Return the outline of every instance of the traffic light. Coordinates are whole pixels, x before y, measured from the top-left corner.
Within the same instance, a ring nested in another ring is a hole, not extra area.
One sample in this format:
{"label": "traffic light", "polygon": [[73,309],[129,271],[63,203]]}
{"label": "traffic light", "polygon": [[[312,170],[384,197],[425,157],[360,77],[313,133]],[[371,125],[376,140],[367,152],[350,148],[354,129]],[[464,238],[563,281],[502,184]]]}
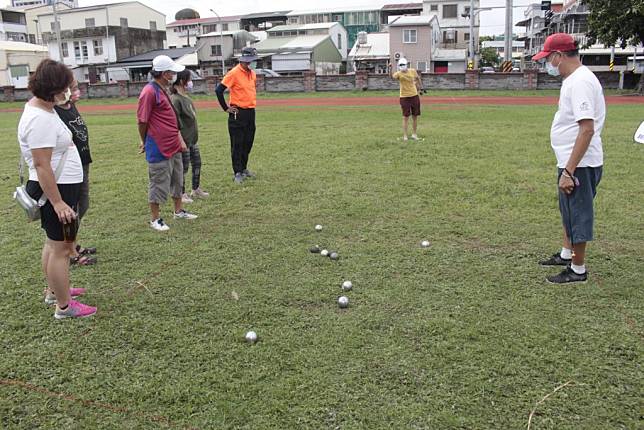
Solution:
{"label": "traffic light", "polygon": [[542,0],[541,3],[541,10],[546,11],[547,11],[551,10],[551,0]]}

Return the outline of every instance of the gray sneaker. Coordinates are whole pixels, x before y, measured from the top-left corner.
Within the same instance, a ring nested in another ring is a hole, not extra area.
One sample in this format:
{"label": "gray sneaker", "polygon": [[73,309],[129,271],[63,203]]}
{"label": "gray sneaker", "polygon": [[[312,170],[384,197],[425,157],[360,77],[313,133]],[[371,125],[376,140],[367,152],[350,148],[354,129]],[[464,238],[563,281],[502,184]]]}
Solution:
{"label": "gray sneaker", "polygon": [[245,178],[255,178],[256,176],[257,175],[253,172],[247,169],[244,169],[242,172],[242,176]]}
{"label": "gray sneaker", "polygon": [[233,179],[233,181],[237,184],[242,184],[244,180],[244,175],[243,177],[242,173],[236,173]]}

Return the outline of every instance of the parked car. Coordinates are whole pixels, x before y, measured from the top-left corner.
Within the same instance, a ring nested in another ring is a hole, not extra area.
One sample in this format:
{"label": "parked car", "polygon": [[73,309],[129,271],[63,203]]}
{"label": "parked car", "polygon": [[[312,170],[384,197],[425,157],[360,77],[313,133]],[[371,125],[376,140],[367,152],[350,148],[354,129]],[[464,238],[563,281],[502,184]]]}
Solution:
{"label": "parked car", "polygon": [[486,74],[495,73],[495,71],[493,67],[482,67],[480,72]]}
{"label": "parked car", "polygon": [[258,68],[260,69],[255,69],[255,73],[259,75],[263,75],[266,77],[277,77],[281,76],[281,75],[273,70],[269,69],[268,69]]}

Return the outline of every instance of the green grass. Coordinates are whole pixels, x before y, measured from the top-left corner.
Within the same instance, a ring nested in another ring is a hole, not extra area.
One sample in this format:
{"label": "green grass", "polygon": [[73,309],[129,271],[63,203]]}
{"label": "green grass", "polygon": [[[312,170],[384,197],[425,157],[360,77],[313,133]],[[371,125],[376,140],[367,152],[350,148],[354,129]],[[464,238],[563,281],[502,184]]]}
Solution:
{"label": "green grass", "polygon": [[[39,296],[45,283],[38,267],[43,234],[37,225],[27,223],[8,196],[17,182],[16,114],[1,114],[2,152],[0,259],[0,428],[131,429],[173,428],[315,429],[522,429],[536,403],[564,382],[574,381],[537,407],[532,429],[634,429],[641,426],[644,235],[642,220],[644,147],[632,144],[632,134],[644,115],[641,106],[609,106],[605,132],[606,170],[596,203],[596,241],[589,247],[590,282],[581,286],[553,287],[542,282],[547,273],[534,262],[558,249],[560,233],[556,197],[554,157],[547,142],[554,106],[425,107],[420,129],[425,143],[398,143],[399,107],[385,107],[321,109],[259,109],[257,142],[250,163],[260,178],[239,188],[232,185],[225,115],[210,111],[199,114],[204,186],[213,196],[189,207],[201,216],[196,222],[170,222],[171,232],[159,235],[148,228],[146,163],[136,152],[137,134],[133,114],[87,115],[95,164],[92,168],[92,206],[81,231],[82,244],[99,246],[98,266],[72,269],[73,285],[90,289],[83,301],[100,306],[98,316],[82,321],[55,321]],[[354,281],[350,308],[340,312],[335,302],[344,279]],[[335,263],[307,252],[316,243],[338,250],[342,259]],[[255,347],[245,344],[241,337],[252,328],[262,339]],[[423,238],[433,242],[429,251],[418,247]],[[317,222],[326,226],[320,234],[312,229]]]}

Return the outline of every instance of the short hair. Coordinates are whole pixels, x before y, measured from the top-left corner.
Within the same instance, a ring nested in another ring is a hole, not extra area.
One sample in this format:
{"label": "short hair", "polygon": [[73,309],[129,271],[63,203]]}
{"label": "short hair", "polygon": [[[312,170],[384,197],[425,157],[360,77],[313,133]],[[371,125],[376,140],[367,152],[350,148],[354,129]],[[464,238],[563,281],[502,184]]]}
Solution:
{"label": "short hair", "polygon": [[28,89],[34,96],[48,102],[53,102],[55,95],[59,94],[71,86],[74,79],[72,71],[65,64],[49,59],[41,61],[36,70],[30,77],[28,83]]}
{"label": "short hair", "polygon": [[574,57],[579,56],[579,41],[575,40],[574,43],[575,49],[571,51],[568,51],[562,53],[567,57],[571,58]]}
{"label": "short hair", "polygon": [[151,72],[150,73],[153,79],[158,79],[164,73],[163,71],[159,71],[151,70]]}

